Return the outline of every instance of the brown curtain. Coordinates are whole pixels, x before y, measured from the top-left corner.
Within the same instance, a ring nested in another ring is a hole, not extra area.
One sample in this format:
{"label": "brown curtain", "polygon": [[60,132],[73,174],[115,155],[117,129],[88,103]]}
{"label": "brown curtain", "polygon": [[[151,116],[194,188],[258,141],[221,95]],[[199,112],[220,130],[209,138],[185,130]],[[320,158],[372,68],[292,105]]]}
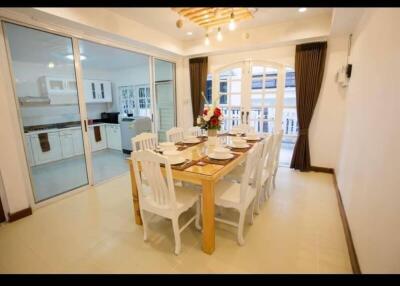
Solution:
{"label": "brown curtain", "polygon": [[200,92],[206,93],[206,87],[208,64],[208,57],[199,57],[197,58],[193,58],[189,60],[190,72],[190,80],[191,94],[193,117],[193,125],[196,125],[196,120],[198,116],[202,112],[204,105],[204,100]]}
{"label": "brown curtain", "polygon": [[308,129],[310,125],[315,106],[319,95],[324,71],[325,61],[327,46],[327,42],[318,42],[296,45],[295,66],[296,98],[298,122],[299,124],[299,135],[294,150],[290,167],[302,171],[309,171],[311,166],[310,153],[309,148]]}

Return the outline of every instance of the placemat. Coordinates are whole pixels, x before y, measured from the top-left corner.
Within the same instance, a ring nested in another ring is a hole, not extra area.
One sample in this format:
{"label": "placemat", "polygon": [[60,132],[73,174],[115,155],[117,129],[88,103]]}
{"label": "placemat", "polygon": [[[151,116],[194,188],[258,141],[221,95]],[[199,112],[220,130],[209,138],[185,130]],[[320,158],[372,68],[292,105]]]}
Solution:
{"label": "placemat", "polygon": [[240,148],[228,147],[230,146],[226,147],[231,150],[233,152],[237,152],[244,153],[251,149],[252,148],[252,144],[250,147],[244,148]]}
{"label": "placemat", "polygon": [[[186,161],[180,164],[175,165],[171,165],[171,169],[179,170],[182,171],[196,164],[197,164],[198,160],[192,160],[186,159]],[[165,167],[165,165],[164,164],[160,164],[161,167]]]}
{"label": "placemat", "polygon": [[218,160],[210,158],[207,156],[201,159],[200,161],[208,164],[225,165],[226,165],[241,155],[239,154],[233,154],[234,156],[233,158],[224,160]]}

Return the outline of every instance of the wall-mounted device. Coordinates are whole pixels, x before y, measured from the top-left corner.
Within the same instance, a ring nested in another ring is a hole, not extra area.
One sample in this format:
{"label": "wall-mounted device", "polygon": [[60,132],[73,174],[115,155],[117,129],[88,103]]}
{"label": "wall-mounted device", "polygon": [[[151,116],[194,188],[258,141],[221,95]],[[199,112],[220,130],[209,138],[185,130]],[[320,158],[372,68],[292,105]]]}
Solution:
{"label": "wall-mounted device", "polygon": [[351,43],[351,39],[352,35],[350,33],[349,39],[348,52],[347,56],[347,60],[346,65],[342,66],[336,74],[336,79],[335,77],[336,82],[340,84],[343,87],[347,87],[352,73],[352,64],[349,64],[348,62],[350,53]]}

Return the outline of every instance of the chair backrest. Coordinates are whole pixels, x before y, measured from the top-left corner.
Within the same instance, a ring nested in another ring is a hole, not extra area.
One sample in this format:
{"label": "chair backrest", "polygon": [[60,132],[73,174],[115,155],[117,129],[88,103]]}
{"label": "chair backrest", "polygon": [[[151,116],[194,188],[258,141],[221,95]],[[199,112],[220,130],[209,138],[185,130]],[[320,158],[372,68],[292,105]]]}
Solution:
{"label": "chair backrest", "polygon": [[257,170],[258,164],[253,164],[259,159],[261,155],[263,144],[258,143],[257,142],[249,152],[247,156],[246,161],[245,170],[242,176],[240,190],[240,203],[244,203],[247,195],[247,193],[250,187],[250,178],[253,176],[257,181]]}
{"label": "chair backrest", "polygon": [[259,162],[257,173],[258,178],[259,178],[264,168],[266,167],[269,157],[271,157],[273,144],[273,136],[271,135],[267,135],[264,140],[260,142],[263,145],[261,155]]}
{"label": "chair backrest", "polygon": [[185,132],[189,135],[194,136],[198,137],[196,136],[200,136],[202,135],[201,128],[197,126],[192,126],[194,127],[191,127]]}
{"label": "chair backrest", "polygon": [[150,149],[154,150],[158,144],[157,135],[152,133],[148,133],[144,132],[136,136],[131,139],[132,145],[132,150],[135,151],[145,150]]}
{"label": "chair backrest", "polygon": [[165,132],[166,133],[167,141],[176,143],[177,142],[182,141],[184,137],[184,132],[183,128],[178,127],[174,127]]}
{"label": "chair backrest", "polygon": [[277,141],[274,144],[274,151],[274,166],[278,165],[280,152],[282,139],[283,137],[283,130],[281,130],[277,132],[275,136],[275,140],[273,141]]}
{"label": "chair backrest", "polygon": [[242,123],[238,125],[235,127],[245,133],[253,132],[254,130],[254,128],[253,128],[247,124]]}
{"label": "chair backrest", "polygon": [[[165,209],[172,209],[177,207],[176,202],[175,192],[170,163],[166,157],[149,150],[143,150],[141,151],[136,151],[131,153],[131,157],[135,174],[135,178],[139,193],[139,199],[143,200],[144,195],[143,190],[144,192],[143,186],[142,177],[139,171],[139,162],[141,166],[141,171],[146,178],[151,178],[151,180],[146,180],[151,190],[151,196],[149,196],[150,202],[153,206]],[[165,179],[162,173],[160,164],[164,164],[166,173]]]}

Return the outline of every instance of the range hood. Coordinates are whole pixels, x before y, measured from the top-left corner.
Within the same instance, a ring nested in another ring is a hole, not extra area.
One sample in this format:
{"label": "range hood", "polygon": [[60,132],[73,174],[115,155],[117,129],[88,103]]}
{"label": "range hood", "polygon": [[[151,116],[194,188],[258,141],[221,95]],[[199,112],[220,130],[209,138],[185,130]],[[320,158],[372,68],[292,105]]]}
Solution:
{"label": "range hood", "polygon": [[43,105],[50,104],[50,98],[46,96],[41,96],[37,97],[31,96],[26,96],[24,97],[19,97],[19,101],[20,105]]}

